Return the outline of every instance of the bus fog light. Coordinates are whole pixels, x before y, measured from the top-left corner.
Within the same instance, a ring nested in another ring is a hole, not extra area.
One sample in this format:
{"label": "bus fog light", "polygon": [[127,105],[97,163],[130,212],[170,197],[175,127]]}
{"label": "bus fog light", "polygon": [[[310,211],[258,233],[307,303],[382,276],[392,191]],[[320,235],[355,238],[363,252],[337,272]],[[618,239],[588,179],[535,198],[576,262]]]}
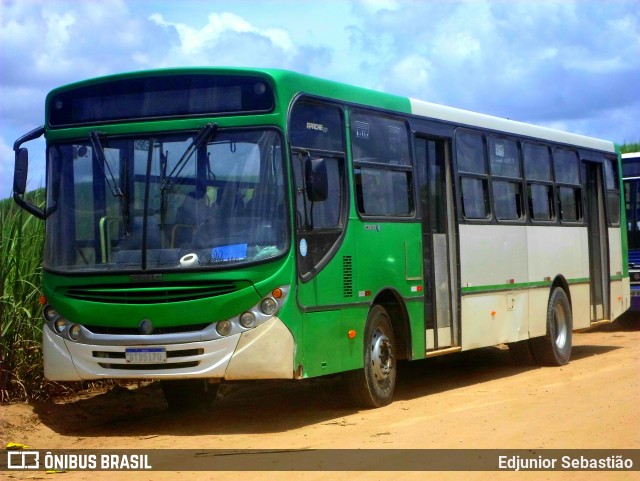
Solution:
{"label": "bus fog light", "polygon": [[76,341],[80,338],[81,329],[80,325],[76,324],[75,324],[70,327],[69,332],[69,336],[72,340]]}
{"label": "bus fog light", "polygon": [[225,320],[217,323],[216,328],[216,330],[220,336],[228,336],[231,332],[232,328],[232,324],[229,320]]}
{"label": "bus fog light", "polygon": [[243,328],[251,328],[255,327],[256,321],[255,315],[253,313],[249,312],[245,312],[240,316],[239,321]]}
{"label": "bus fog light", "polygon": [[57,333],[61,333],[64,332],[67,327],[67,320],[63,318],[58,318],[54,323],[54,328]]}
{"label": "bus fog light", "polygon": [[268,298],[263,299],[260,305],[260,308],[262,312],[266,315],[272,316],[273,315],[277,312],[278,305],[276,300],[272,298],[268,297]]}
{"label": "bus fog light", "polygon": [[58,314],[55,310],[51,305],[46,305],[43,309],[43,314],[46,320],[52,323],[57,316],[58,318]]}

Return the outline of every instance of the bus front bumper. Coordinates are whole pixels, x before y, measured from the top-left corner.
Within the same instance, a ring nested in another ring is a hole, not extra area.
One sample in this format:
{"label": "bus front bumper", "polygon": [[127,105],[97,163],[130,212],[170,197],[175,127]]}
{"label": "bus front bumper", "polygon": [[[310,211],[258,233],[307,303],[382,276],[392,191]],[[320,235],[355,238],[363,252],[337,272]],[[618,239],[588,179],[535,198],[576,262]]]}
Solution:
{"label": "bus front bumper", "polygon": [[[77,381],[99,379],[165,379],[210,378],[223,380],[274,379],[292,379],[294,371],[294,342],[292,334],[279,318],[273,317],[268,321],[249,331],[210,341],[167,344],[158,343],[135,346],[82,344],[64,339],[54,333],[48,325],[43,325],[43,344],[45,375],[47,379],[57,381]],[[155,363],[136,363],[126,361],[126,348],[146,348],[165,349],[166,360]]]}

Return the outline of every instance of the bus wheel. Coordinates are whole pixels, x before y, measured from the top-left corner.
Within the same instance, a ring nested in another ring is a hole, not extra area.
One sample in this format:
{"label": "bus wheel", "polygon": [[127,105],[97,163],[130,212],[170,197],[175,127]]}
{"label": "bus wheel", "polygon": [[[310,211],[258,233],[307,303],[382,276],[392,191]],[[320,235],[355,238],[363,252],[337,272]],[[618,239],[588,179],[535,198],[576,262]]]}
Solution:
{"label": "bus wheel", "polygon": [[373,408],[385,406],[391,402],[395,386],[396,376],[396,354],[394,333],[386,310],[382,306],[378,305],[372,308],[367,319],[364,336],[364,369],[348,372],[347,377],[347,387],[352,398],[360,407]]}
{"label": "bus wheel", "polygon": [[219,384],[210,384],[206,379],[182,379],[178,380],[164,380],[160,381],[161,387],[170,410],[178,410],[209,407],[214,401],[218,390]]}
{"label": "bus wheel", "polygon": [[547,333],[544,337],[534,338],[530,340],[532,353],[539,364],[553,366],[560,366],[568,363],[570,358],[572,346],[572,317],[571,308],[565,291],[561,288],[557,287],[553,291],[550,297],[547,312]]}

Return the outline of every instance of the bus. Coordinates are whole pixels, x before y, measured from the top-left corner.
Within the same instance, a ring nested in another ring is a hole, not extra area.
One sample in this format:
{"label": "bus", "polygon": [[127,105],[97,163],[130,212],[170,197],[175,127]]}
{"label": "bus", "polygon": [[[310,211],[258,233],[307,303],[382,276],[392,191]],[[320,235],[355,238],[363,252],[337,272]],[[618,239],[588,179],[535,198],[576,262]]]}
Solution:
{"label": "bus", "polygon": [[625,200],[627,225],[629,272],[631,285],[631,309],[634,311],[640,311],[640,196],[638,192],[640,184],[640,152],[622,154],[622,170]]}
{"label": "bus", "polygon": [[[222,382],[270,379],[297,380],[331,375],[342,379],[350,397],[358,406],[376,408],[392,402],[399,361],[421,359],[506,343],[515,353],[543,365],[563,365],[570,361],[573,332],[613,321],[629,308],[630,297],[619,157],[613,143],[275,69],[187,68],[127,73],[87,80],[54,89],[46,97],[45,124],[15,140],[14,200],[46,223],[43,261],[43,348],[45,377],[51,380],[136,379],[159,380],[169,405],[178,409],[189,402],[210,403]],[[29,152],[22,145],[43,135],[46,140],[46,204],[39,208],[24,200]]]}

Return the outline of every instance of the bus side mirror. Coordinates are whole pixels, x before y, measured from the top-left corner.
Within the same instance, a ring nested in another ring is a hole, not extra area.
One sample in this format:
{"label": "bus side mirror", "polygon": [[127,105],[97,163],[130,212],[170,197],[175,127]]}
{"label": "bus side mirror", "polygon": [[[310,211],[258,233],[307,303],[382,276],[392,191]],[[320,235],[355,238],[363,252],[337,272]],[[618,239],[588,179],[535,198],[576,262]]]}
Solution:
{"label": "bus side mirror", "polygon": [[46,214],[44,210],[31,204],[24,199],[24,195],[26,191],[28,170],[28,149],[19,147],[22,143],[36,139],[44,134],[44,126],[41,126],[24,135],[15,141],[13,149],[15,153],[15,163],[13,187],[13,197],[15,202],[22,208],[33,215],[41,219],[46,219]]}
{"label": "bus side mirror", "polygon": [[305,162],[305,186],[307,198],[312,202],[321,202],[326,200],[328,196],[328,180],[326,163],[323,158],[307,158]]}
{"label": "bus side mirror", "polygon": [[15,154],[15,166],[14,175],[13,192],[22,196],[26,191],[28,168],[28,149],[24,148],[20,148]]}

